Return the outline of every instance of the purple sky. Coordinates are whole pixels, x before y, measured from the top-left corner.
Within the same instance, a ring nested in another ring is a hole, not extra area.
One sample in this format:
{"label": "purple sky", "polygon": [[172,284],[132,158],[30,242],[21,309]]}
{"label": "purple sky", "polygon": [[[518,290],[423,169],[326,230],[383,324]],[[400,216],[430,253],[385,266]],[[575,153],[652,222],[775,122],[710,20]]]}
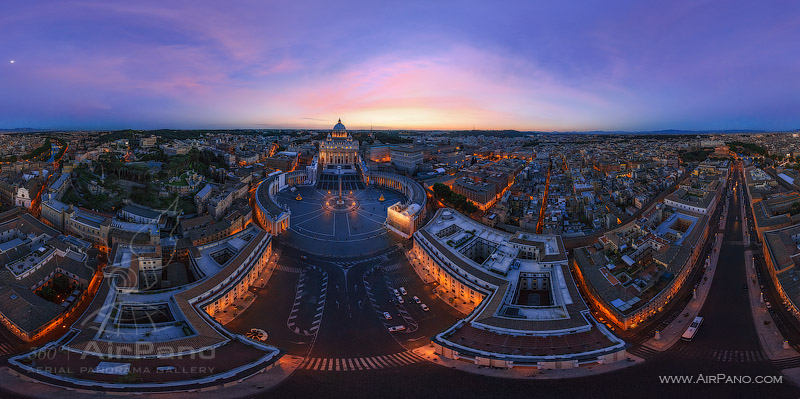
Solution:
{"label": "purple sky", "polygon": [[128,128],[331,127],[340,116],[349,128],[421,128],[551,130],[763,129],[798,129],[800,120],[800,1],[650,1],[584,2],[572,1],[468,2],[422,1],[418,2],[264,1],[7,1],[3,2],[0,26],[0,127],[69,128]]}

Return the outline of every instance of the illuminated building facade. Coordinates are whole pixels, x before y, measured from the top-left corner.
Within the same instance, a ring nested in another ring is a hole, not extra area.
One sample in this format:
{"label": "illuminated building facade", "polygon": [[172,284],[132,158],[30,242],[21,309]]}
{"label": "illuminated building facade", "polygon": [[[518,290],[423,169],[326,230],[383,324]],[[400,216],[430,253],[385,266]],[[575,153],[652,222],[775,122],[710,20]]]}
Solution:
{"label": "illuminated building facade", "polygon": [[359,147],[359,143],[353,139],[339,119],[338,123],[334,127],[325,140],[320,142],[319,149],[319,160],[320,168],[330,164],[338,165],[347,164],[360,164],[358,153]]}
{"label": "illuminated building facade", "polygon": [[583,301],[569,271],[566,251],[560,236],[518,232],[513,235],[484,225],[450,209],[440,209],[429,223],[414,233],[412,256],[415,270],[425,282],[438,282],[436,293],[458,310],[466,313],[466,317],[432,339],[436,353],[444,357],[469,361],[477,365],[504,368],[522,366],[539,368],[571,368],[586,364],[615,362],[626,359],[626,343],[594,320],[587,305]]}

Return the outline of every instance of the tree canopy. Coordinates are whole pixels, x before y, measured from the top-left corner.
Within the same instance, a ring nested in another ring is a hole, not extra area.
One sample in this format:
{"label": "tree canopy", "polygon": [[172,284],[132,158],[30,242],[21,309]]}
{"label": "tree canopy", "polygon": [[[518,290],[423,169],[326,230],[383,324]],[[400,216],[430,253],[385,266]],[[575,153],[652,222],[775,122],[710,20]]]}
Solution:
{"label": "tree canopy", "polygon": [[467,214],[472,214],[478,210],[477,206],[463,195],[454,192],[446,185],[442,183],[435,183],[433,186],[434,195],[442,201],[450,205],[454,208]]}

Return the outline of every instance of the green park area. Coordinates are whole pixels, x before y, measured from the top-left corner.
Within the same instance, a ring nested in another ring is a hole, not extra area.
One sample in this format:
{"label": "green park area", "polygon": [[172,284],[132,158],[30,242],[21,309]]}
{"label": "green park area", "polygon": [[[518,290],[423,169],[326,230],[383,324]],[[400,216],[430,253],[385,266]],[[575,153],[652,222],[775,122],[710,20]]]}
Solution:
{"label": "green park area", "polygon": [[[162,195],[161,184],[187,185],[187,170],[195,169],[200,174],[223,180],[225,176],[224,159],[210,152],[194,150],[185,155],[167,156],[158,150],[134,163],[125,162],[116,154],[104,154],[92,166],[82,165],[73,170],[73,185],[65,194],[61,201],[102,212],[113,213],[123,206],[123,199],[129,199],[138,204],[156,209],[182,211],[188,215],[197,211],[191,195],[182,196],[178,194]],[[173,182],[168,181],[173,177],[181,177]],[[149,167],[148,162],[153,165],[160,165],[160,167]]]}
{"label": "green park area", "polygon": [[433,186],[434,193],[438,199],[454,208],[467,214],[472,214],[478,210],[477,206],[463,195],[455,193],[446,185],[442,183],[435,183]]}

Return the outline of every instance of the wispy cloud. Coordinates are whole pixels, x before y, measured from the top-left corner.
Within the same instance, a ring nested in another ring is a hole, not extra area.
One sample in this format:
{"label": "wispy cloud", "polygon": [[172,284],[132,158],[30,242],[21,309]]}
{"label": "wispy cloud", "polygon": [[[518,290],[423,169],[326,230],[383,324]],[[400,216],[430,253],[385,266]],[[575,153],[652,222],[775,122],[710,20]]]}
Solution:
{"label": "wispy cloud", "polygon": [[410,1],[401,5],[363,1],[350,4],[305,1],[286,3],[245,2],[222,5],[212,1],[134,2],[79,1],[75,2],[21,2],[9,4],[0,16],[0,49],[14,64],[0,62],[0,126],[80,127],[325,126],[340,116],[352,127],[437,128],[595,129],[730,128],[794,128],[800,125],[797,70],[800,65],[794,42],[800,35],[800,3],[779,0],[766,7],[749,1],[684,1],[660,3],[605,2],[600,4],[511,2],[502,4]]}

